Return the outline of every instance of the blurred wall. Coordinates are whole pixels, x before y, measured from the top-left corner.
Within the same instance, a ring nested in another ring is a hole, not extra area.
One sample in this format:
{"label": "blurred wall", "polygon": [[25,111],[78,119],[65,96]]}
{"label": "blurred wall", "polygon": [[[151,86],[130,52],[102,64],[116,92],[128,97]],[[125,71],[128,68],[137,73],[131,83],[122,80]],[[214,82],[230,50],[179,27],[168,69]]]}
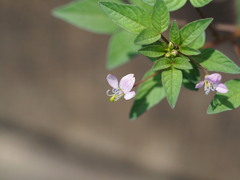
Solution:
{"label": "blurred wall", "polygon": [[[105,62],[108,36],[93,34],[76,28],[62,21],[51,16],[51,9],[71,1],[65,0],[23,0],[19,1],[7,0],[0,0],[0,180],[133,180],[235,180],[240,179],[240,109],[215,115],[206,115],[206,110],[213,95],[205,96],[202,90],[198,92],[192,92],[183,88],[175,110],[171,109],[165,100],[134,122],[127,120],[132,101],[122,101],[112,104],[104,94],[109,87],[104,77],[110,72],[105,69]],[[127,65],[121,67],[111,72],[119,77],[131,72],[140,80],[145,71],[151,67],[151,63],[144,58],[139,56]],[[231,5],[225,1],[217,2],[203,9],[207,14],[216,17],[217,21],[232,23]],[[185,9],[174,13],[175,17],[191,20],[199,17],[188,3]],[[228,44],[218,47],[239,64],[238,59]],[[225,77],[225,80],[240,77],[235,75]]]}

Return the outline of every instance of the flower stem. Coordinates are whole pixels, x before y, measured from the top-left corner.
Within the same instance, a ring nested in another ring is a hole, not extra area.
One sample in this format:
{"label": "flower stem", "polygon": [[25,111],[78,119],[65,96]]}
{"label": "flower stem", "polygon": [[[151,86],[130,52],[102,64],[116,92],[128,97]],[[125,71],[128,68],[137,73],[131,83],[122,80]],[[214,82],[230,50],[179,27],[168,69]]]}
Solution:
{"label": "flower stem", "polygon": [[153,77],[160,73],[160,71],[157,71],[157,72],[146,78],[142,80],[137,82],[137,83],[134,84],[133,88],[136,87],[141,84]]}

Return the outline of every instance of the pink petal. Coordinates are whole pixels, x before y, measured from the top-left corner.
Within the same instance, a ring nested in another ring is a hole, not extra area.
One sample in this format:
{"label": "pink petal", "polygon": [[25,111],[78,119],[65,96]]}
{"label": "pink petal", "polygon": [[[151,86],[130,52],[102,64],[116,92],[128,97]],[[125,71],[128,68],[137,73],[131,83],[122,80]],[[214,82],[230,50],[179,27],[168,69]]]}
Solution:
{"label": "pink petal", "polygon": [[220,93],[227,93],[228,91],[228,87],[227,89],[226,85],[221,83],[222,84],[220,84],[216,87],[216,91]]}
{"label": "pink petal", "polygon": [[219,84],[221,82],[221,78],[222,78],[220,74],[216,73],[214,73],[210,75],[207,75],[205,79],[213,83],[214,84]]}
{"label": "pink petal", "polygon": [[129,92],[130,92],[134,85],[135,81],[135,79],[134,74],[129,74],[125,76],[120,80],[120,84],[119,85],[122,91],[126,94]]}
{"label": "pink petal", "polygon": [[108,74],[106,78],[110,86],[114,88],[118,88],[118,81],[116,77],[114,75]]}
{"label": "pink petal", "polygon": [[127,101],[128,100],[134,97],[135,95],[135,91],[132,91],[127,93],[124,95],[124,97]]}
{"label": "pink petal", "polygon": [[204,81],[201,81],[197,84],[196,84],[195,88],[200,88],[204,85]]}

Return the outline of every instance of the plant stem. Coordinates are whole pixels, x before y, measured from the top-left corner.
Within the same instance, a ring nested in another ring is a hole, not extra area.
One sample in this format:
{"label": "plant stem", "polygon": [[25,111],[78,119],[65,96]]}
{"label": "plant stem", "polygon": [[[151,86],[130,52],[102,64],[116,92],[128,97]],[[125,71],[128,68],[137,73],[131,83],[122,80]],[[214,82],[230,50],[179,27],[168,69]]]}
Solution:
{"label": "plant stem", "polygon": [[208,74],[208,72],[206,68],[205,68],[192,58],[189,56],[183,53],[179,52],[178,53],[180,54],[188,58],[189,58],[190,62],[191,61],[201,68],[205,73],[206,74]]}
{"label": "plant stem", "polygon": [[167,44],[169,44],[169,40],[166,39],[168,38],[165,38],[162,34],[161,37],[165,42]]}
{"label": "plant stem", "polygon": [[134,84],[133,88],[136,87],[141,84],[153,77],[160,73],[160,71],[157,71],[157,72],[146,78]]}

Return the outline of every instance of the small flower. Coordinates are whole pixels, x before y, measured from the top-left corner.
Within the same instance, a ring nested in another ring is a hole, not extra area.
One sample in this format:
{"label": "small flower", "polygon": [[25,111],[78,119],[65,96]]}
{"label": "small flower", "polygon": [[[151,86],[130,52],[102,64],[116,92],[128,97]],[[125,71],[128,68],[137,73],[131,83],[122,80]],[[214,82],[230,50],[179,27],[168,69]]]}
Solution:
{"label": "small flower", "polygon": [[110,101],[113,102],[119,100],[123,95],[125,99],[128,100],[134,97],[135,95],[135,91],[131,91],[134,85],[135,81],[135,79],[134,74],[129,74],[125,76],[121,79],[119,85],[117,78],[113,75],[109,74],[106,78],[109,84],[113,89],[112,89],[112,94],[109,93],[111,90],[109,90],[106,92],[108,96],[111,96]]}
{"label": "small flower", "polygon": [[215,91],[215,90],[220,93],[226,93],[228,92],[228,88],[222,83],[221,82],[221,78],[222,78],[220,74],[216,73],[210,75],[206,75],[204,81],[201,81],[197,84],[196,84],[195,88],[201,88],[204,84],[204,90],[206,95],[209,94],[210,91]]}

